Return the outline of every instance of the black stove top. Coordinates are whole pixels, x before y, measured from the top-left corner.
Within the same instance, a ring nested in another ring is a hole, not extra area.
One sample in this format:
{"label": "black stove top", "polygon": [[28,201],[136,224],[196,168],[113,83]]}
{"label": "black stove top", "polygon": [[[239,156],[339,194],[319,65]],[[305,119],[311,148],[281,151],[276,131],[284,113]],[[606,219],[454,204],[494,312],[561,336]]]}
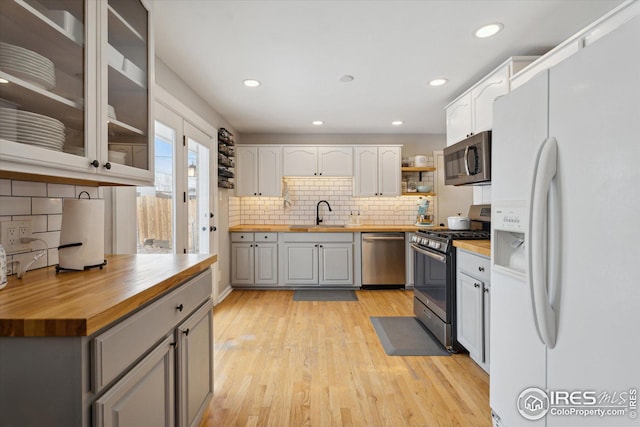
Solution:
{"label": "black stove top", "polygon": [[484,230],[419,230],[411,237],[411,243],[423,248],[434,250],[443,253],[451,253],[453,250],[453,240],[490,240],[490,231]]}
{"label": "black stove top", "polygon": [[489,240],[491,235],[490,231],[480,230],[419,230],[418,232],[424,235],[444,238],[454,240]]}

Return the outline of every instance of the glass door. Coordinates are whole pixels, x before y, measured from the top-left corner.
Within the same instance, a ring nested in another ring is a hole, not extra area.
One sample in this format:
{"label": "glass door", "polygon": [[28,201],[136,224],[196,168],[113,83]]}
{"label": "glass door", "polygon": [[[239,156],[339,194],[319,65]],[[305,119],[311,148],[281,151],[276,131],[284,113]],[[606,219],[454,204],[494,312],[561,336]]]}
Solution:
{"label": "glass door", "polygon": [[137,187],[137,253],[215,253],[215,218],[213,212],[216,189],[216,166],[211,138],[158,101],[154,107],[155,113],[154,164],[154,187]]}
{"label": "glass door", "polygon": [[155,178],[153,187],[137,187],[137,253],[175,253],[176,241],[175,229],[176,219],[176,160],[177,148],[182,135],[182,118],[160,104],[156,104],[155,109],[156,116],[154,146]]}
{"label": "glass door", "polygon": [[185,121],[186,159],[185,165],[187,173],[186,205],[187,213],[187,253],[212,253],[213,243],[213,232],[215,231],[213,210],[212,183],[211,138]]}

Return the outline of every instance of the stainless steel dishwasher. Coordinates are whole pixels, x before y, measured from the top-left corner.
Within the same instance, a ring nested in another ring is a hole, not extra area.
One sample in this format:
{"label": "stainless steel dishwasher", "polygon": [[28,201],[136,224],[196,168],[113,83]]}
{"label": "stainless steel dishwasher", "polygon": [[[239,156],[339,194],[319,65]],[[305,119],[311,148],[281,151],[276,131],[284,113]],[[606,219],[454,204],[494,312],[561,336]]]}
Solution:
{"label": "stainless steel dishwasher", "polygon": [[375,288],[403,288],[405,284],[405,233],[362,233],[362,242],[361,251],[362,287],[370,289]]}

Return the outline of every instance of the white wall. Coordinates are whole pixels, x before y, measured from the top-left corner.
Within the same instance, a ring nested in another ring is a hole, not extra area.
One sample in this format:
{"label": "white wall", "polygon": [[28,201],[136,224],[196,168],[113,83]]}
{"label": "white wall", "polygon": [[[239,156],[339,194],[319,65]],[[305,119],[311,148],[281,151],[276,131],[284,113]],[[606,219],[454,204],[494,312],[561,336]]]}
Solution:
{"label": "white wall", "polygon": [[[197,94],[197,91],[192,88],[158,58],[156,58],[156,84],[167,92],[209,124],[217,129],[223,127],[234,134],[236,142],[241,138],[228,122]],[[217,275],[217,293],[214,289],[214,294],[223,297],[230,291],[230,246],[228,228],[228,203],[230,190],[219,188],[217,204],[218,249]]]}

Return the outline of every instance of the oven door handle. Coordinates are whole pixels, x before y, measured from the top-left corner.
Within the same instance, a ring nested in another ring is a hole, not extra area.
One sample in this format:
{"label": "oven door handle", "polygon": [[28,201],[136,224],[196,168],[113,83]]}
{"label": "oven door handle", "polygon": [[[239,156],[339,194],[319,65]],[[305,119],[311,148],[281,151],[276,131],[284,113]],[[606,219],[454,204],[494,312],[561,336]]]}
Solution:
{"label": "oven door handle", "polygon": [[446,263],[446,256],[429,251],[423,249],[414,244],[411,244],[412,249],[417,252],[437,260],[438,261],[444,263]]}

